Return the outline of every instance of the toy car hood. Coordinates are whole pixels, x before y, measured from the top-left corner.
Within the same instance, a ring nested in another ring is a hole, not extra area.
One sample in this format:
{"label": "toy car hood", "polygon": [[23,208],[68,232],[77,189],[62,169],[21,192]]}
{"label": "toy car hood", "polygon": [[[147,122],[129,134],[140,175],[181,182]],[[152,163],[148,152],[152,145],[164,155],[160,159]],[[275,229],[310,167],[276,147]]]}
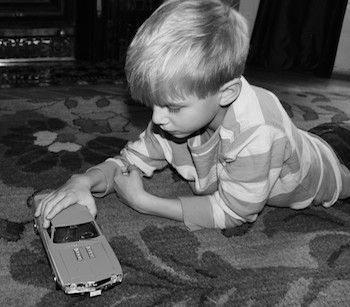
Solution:
{"label": "toy car hood", "polygon": [[[62,271],[62,281],[73,282],[77,283],[82,280],[91,281],[98,281],[114,274],[120,273],[119,263],[114,263],[114,261],[108,257],[109,252],[106,250],[110,248],[105,238],[102,236],[100,243],[92,239],[90,244],[79,244],[79,242],[73,243],[66,243],[60,244],[60,248],[57,250],[56,257],[60,257],[63,264],[66,270]],[[116,270],[111,271],[111,267]]]}

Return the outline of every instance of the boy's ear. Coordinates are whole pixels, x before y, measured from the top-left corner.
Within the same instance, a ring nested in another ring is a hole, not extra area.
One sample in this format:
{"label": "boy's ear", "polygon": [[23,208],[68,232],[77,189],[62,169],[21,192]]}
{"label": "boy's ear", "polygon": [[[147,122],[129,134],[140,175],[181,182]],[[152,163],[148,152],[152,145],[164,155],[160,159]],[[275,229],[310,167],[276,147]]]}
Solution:
{"label": "boy's ear", "polygon": [[231,80],[223,85],[220,89],[221,94],[220,105],[220,106],[224,107],[229,105],[237,99],[241,91],[242,81],[238,78],[234,78],[236,79]]}

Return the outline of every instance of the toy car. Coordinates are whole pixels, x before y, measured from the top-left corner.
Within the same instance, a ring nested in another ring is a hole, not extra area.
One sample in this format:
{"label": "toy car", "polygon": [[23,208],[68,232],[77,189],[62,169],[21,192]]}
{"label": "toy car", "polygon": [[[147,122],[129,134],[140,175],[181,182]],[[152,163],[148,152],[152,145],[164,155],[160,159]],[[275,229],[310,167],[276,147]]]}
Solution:
{"label": "toy car", "polygon": [[[49,228],[45,229],[43,226],[43,219],[42,215],[34,219],[34,230],[40,235],[49,260],[56,285],[56,289],[62,289],[66,294],[87,293],[91,296],[100,295],[102,291],[115,285],[122,282],[123,275],[122,270],[119,262],[113,250],[94,219],[85,206],[75,204],[63,210],[52,219]],[[35,208],[45,195],[35,195],[34,202]]]}

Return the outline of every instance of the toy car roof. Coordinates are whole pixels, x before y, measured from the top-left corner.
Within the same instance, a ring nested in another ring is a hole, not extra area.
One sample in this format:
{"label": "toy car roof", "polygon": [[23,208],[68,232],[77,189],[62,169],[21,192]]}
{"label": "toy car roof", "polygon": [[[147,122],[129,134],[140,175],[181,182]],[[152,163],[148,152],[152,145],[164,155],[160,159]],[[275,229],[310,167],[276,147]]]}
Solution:
{"label": "toy car roof", "polygon": [[51,220],[52,225],[56,227],[65,226],[76,225],[85,223],[90,222],[94,219],[88,210],[86,206],[81,205],[77,204],[75,204],[63,210],[58,214]]}

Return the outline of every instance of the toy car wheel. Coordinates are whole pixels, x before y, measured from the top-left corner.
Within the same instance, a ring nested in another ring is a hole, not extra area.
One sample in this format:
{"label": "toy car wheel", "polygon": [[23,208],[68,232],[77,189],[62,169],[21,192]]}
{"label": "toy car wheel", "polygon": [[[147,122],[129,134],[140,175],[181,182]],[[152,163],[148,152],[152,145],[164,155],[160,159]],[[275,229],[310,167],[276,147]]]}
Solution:
{"label": "toy car wheel", "polygon": [[36,223],[34,223],[33,226],[34,233],[37,235],[39,235],[39,231]]}

